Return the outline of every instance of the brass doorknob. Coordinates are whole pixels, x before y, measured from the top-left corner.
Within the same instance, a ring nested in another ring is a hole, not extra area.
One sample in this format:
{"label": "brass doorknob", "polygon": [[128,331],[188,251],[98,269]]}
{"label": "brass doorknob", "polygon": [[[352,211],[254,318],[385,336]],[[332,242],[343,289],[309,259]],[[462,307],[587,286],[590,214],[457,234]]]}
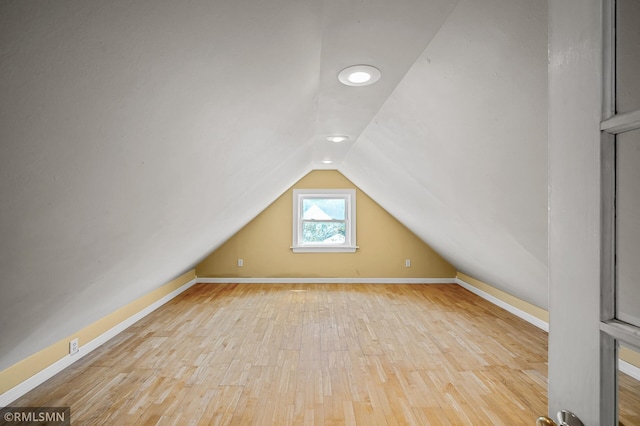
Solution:
{"label": "brass doorknob", "polygon": [[554,422],[550,417],[544,416],[539,417],[536,422],[536,426],[584,426],[577,416],[570,412],[566,410],[561,410],[558,414],[558,419],[559,423]]}
{"label": "brass doorknob", "polygon": [[544,416],[542,416],[538,418],[536,422],[536,426],[558,426],[551,418]]}

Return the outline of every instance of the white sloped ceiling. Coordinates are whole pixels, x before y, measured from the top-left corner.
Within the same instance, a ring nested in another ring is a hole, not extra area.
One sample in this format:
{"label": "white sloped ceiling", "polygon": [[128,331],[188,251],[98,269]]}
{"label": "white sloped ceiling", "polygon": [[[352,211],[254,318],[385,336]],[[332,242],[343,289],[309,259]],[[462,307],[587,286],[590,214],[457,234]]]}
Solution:
{"label": "white sloped ceiling", "polygon": [[322,4],[312,0],[230,1],[65,1],[0,2],[0,123],[2,130],[0,161],[2,255],[0,259],[2,294],[0,301],[0,370],[63,338],[181,274],[255,215],[310,168],[319,82]]}
{"label": "white sloped ceiling", "polygon": [[[65,337],[185,272],[237,231],[302,176],[314,168],[336,167],[459,269],[545,308],[546,304],[546,3],[542,1],[372,0],[194,0],[187,2],[168,0],[64,0],[50,1],[0,1],[0,241],[0,325],[0,370]],[[383,74],[381,81],[369,87],[342,87],[335,79],[341,68],[361,63],[378,66]],[[331,144],[324,139],[334,133],[350,135],[347,144]]]}
{"label": "white sloped ceiling", "polygon": [[547,308],[547,155],[546,2],[533,1],[470,0],[461,2],[351,149],[340,168],[342,172],[448,260],[462,272],[496,286],[543,308]]}

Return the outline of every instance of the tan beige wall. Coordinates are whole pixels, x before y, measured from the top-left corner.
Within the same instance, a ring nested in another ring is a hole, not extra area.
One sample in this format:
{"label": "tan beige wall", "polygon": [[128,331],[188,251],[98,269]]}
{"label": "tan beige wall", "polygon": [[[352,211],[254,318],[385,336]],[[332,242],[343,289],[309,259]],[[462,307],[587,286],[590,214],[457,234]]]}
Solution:
{"label": "tan beige wall", "polygon": [[620,359],[629,363],[639,368],[640,368],[640,353],[633,350],[627,347],[620,347],[619,354]]}
{"label": "tan beige wall", "polygon": [[[197,277],[229,277],[286,278],[290,277],[363,278],[454,278],[457,271],[450,264],[341,174],[334,170],[316,171],[308,174],[282,195],[252,221],[199,264],[196,268]],[[352,189],[356,189],[357,244],[360,248],[354,253],[293,253],[290,248],[292,244],[292,189]],[[241,258],[244,262],[244,267],[238,267],[236,261]],[[411,259],[411,267],[405,267],[405,259]]]}
{"label": "tan beige wall", "polygon": [[4,393],[68,355],[69,351],[69,341],[77,337],[81,347],[154,303],[190,281],[196,278],[195,270],[191,270],[150,293],[121,308],[109,315],[80,330],[64,339],[0,372],[0,394]]}
{"label": "tan beige wall", "polygon": [[549,323],[549,315],[547,311],[534,305],[524,301],[481,281],[457,271],[457,278],[503,301],[508,304],[525,312],[545,322]]}

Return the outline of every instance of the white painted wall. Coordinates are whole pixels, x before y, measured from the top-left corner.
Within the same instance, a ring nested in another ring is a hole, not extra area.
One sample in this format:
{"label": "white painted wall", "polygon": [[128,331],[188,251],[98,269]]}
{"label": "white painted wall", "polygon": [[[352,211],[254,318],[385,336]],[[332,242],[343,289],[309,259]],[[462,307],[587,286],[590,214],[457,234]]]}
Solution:
{"label": "white painted wall", "polygon": [[1,225],[0,370],[5,368],[111,312],[182,273],[240,228],[309,169],[320,65],[321,3],[309,0],[276,0],[268,2],[241,0],[211,2],[137,1],[62,0],[53,2],[25,1],[0,3],[0,221]]}
{"label": "white painted wall", "polygon": [[547,307],[547,64],[547,9],[544,1],[470,0],[460,2],[438,33],[351,149],[340,170],[386,209],[426,241],[462,272],[489,283],[543,308]]}

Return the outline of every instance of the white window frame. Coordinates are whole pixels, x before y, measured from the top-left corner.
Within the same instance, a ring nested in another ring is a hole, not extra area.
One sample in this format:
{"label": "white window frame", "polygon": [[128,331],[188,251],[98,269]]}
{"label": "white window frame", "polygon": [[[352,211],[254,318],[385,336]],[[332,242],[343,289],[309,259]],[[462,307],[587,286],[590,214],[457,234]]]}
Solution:
{"label": "white window frame", "polygon": [[[355,252],[357,248],[356,241],[356,193],[355,189],[293,189],[293,224],[292,237],[293,241],[291,249],[294,253],[317,252]],[[341,198],[345,200],[345,217],[346,229],[345,242],[341,244],[323,244],[303,243],[302,233],[303,217],[302,213],[303,201],[310,198]]]}

